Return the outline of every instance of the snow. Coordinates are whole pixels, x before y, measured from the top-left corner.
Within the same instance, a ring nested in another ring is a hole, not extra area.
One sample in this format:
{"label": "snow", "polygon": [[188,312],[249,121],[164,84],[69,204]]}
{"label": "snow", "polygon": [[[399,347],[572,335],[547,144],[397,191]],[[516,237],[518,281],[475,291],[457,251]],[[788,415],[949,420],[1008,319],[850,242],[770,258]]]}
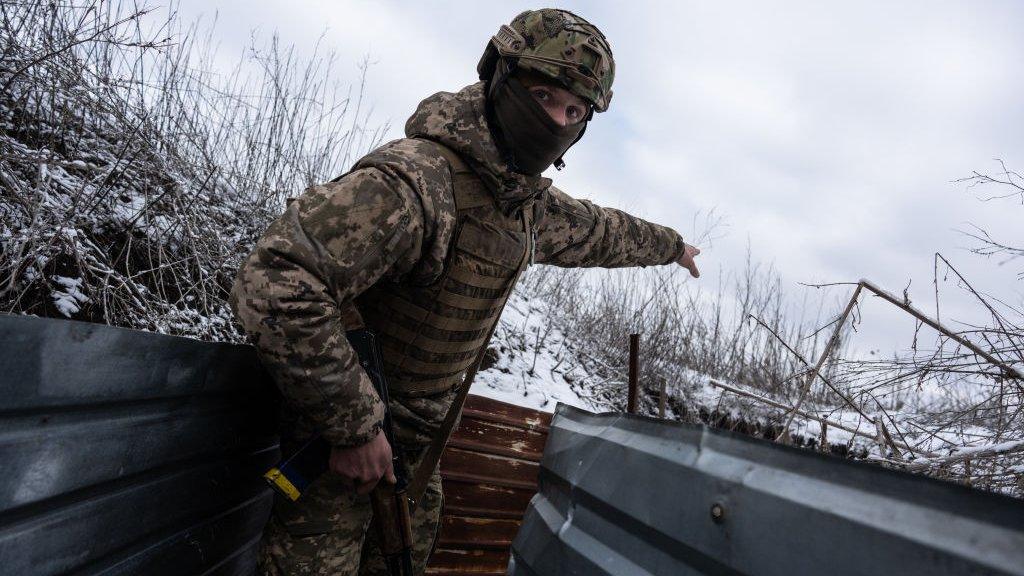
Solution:
{"label": "snow", "polygon": [[590,377],[580,365],[566,362],[567,348],[566,337],[557,327],[553,326],[542,302],[531,298],[520,289],[513,293],[500,319],[490,346],[498,352],[498,358],[494,365],[478,374],[471,390],[475,394],[521,406],[552,413],[559,402],[593,411],[605,410],[608,408],[582,396],[573,382],[585,381]]}
{"label": "snow", "polygon": [[52,279],[64,289],[62,290],[54,290],[51,294],[54,304],[61,313],[66,317],[70,318],[80,311],[80,306],[90,300],[81,290],[83,282],[81,278],[72,278],[60,276],[53,276]]}
{"label": "snow", "polygon": [[960,455],[970,455],[982,453],[1001,453],[1015,451],[1024,447],[1024,440],[1015,440],[1000,443],[967,447],[957,447],[951,452]]}
{"label": "snow", "polygon": [[[611,382],[587,371],[587,365],[605,373],[608,369],[586,361],[586,355],[575,344],[572,337],[561,330],[548,302],[531,293],[528,286],[520,285],[513,293],[501,317],[490,346],[497,356],[489,367],[478,374],[472,389],[473,393],[504,402],[551,413],[559,402],[596,412],[618,409],[604,396],[594,395],[595,384]],[[1014,440],[995,445],[991,444],[992,431],[975,427],[927,433],[921,415],[928,406],[948,403],[950,394],[964,392],[944,390],[935,387],[909,399],[901,410],[859,412],[850,407],[818,406],[809,399],[801,406],[803,410],[857,431],[863,436],[832,426],[828,426],[827,439],[831,446],[845,445],[851,453],[877,461],[892,461],[889,447],[878,444],[875,420],[881,418],[897,441],[909,444],[914,451],[903,450],[902,458],[927,461],[927,454],[937,455],[1018,451],[1024,446],[1024,440]],[[764,426],[779,426],[785,411],[741,396],[711,384],[722,380],[687,368],[678,380],[667,383],[668,396],[683,399],[687,405],[709,413],[727,415],[736,420]],[[789,427],[791,436],[809,441],[821,437],[821,425],[817,420],[797,416]],[[768,397],[767,392],[732,382],[724,382],[730,386],[790,407],[792,399]]]}

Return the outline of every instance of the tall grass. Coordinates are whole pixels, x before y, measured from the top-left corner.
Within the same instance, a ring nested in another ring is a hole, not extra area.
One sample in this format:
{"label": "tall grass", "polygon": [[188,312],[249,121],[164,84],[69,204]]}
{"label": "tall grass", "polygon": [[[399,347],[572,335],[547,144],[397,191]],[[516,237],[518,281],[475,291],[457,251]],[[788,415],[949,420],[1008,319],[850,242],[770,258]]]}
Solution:
{"label": "tall grass", "polygon": [[[597,274],[542,266],[530,272],[525,281],[529,291],[545,301],[552,312],[552,319],[573,343],[575,355],[591,360],[587,369],[605,376],[590,392],[606,399],[610,405],[624,410],[626,403],[625,375],[628,362],[627,335],[640,333],[641,381],[648,389],[641,396],[642,412],[653,413],[662,382],[665,383],[673,416],[696,421],[701,408],[690,393],[699,379],[710,376],[750,386],[769,394],[787,396],[795,389],[795,376],[806,370],[799,360],[782,342],[789,341],[803,356],[813,356],[822,344],[811,319],[804,319],[785,296],[777,273],[750,262],[739,275],[722,275],[716,281],[705,276],[699,284],[692,282],[682,268],[604,271]],[[709,279],[713,288],[704,288]]]}
{"label": "tall grass", "polygon": [[365,60],[352,85],[337,84],[336,57],[319,49],[308,59],[274,39],[254,41],[231,73],[224,75],[215,70],[214,27],[183,24],[172,11],[165,15],[128,3],[88,0],[82,3],[3,2],[0,6],[0,136],[0,311],[72,318],[219,340],[238,340],[225,300],[238,263],[289,196],[343,172],[356,157],[379,143],[388,126],[370,127],[370,110],[364,103]]}

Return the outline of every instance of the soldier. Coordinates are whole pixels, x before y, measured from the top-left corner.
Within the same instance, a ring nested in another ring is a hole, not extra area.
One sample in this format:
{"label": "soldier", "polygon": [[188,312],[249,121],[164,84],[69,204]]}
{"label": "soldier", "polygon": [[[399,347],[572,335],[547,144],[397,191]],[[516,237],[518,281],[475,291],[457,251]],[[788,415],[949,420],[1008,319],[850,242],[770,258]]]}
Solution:
{"label": "soldier", "polygon": [[[679,264],[698,277],[693,258],[698,252],[671,229],[567,195],[540,174],[552,164],[561,168],[563,155],[581,136],[594,113],[607,110],[615,71],[611,48],[597,27],[565,10],[547,9],[523,12],[491,39],[478,66],[481,81],[454,93],[438,93],[425,99],[404,127],[407,137],[385,144],[358,161],[351,171],[330,183],[309,188],[273,222],[240,269],[232,293],[233,312],[253,340],[285,399],[283,447],[320,432],[331,444],[330,473],[316,480],[297,503],[278,498],[261,546],[260,565],[265,574],[383,574],[385,565],[366,533],[372,515],[366,495],[381,479],[394,482],[390,450],[403,450],[414,471],[469,368],[476,362],[520,273],[532,262],[568,267],[613,267]],[[377,335],[388,380],[397,446],[391,447],[380,431],[384,408],[346,340],[344,332],[364,324]],[[436,535],[441,507],[440,477],[435,468],[432,482],[413,518],[417,542],[412,554],[419,573],[424,569]]]}

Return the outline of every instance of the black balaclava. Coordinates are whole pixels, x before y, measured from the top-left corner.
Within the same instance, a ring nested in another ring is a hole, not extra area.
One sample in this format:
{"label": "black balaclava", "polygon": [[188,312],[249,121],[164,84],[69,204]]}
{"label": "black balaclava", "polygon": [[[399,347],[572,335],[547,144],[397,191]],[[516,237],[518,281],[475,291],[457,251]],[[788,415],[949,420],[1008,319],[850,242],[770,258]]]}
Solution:
{"label": "black balaclava", "polygon": [[489,86],[488,99],[498,131],[497,139],[507,157],[511,168],[516,172],[536,177],[555,162],[560,163],[561,156],[581,137],[588,119],[563,127],[554,121],[517,78],[513,76],[507,65],[500,63]]}

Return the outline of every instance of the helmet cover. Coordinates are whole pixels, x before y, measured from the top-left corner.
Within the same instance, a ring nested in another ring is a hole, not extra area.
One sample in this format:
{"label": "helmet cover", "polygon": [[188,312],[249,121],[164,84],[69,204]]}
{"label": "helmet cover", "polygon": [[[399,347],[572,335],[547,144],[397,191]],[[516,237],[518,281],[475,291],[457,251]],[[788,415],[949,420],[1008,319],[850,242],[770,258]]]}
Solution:
{"label": "helmet cover", "polygon": [[612,52],[607,40],[597,28],[584,19],[568,11],[559,9],[541,9],[524,12],[515,17],[509,25],[503,25],[492,38],[478,68],[482,79],[489,79],[498,57],[514,60],[519,68],[531,70],[555,81],[593,105],[595,112],[607,111],[612,95],[611,87],[614,79],[614,62]]}

